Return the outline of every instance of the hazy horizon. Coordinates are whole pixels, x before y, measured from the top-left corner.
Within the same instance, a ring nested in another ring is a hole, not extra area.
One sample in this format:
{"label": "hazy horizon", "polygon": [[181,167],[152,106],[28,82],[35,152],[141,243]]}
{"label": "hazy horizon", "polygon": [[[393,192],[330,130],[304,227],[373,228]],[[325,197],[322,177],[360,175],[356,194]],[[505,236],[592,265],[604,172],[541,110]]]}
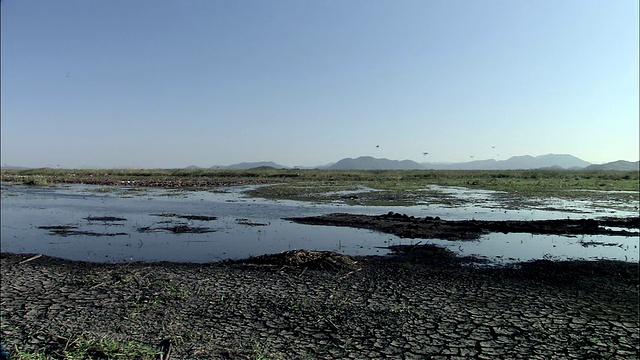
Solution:
{"label": "hazy horizon", "polygon": [[[369,155],[362,155],[357,157],[348,157],[336,160],[328,163],[308,165],[293,165],[283,164],[277,161],[270,160],[242,161],[237,163],[205,165],[195,164],[190,164],[172,167],[134,167],[130,166],[126,167],[106,167],[86,165],[75,167],[67,167],[61,164],[51,165],[53,164],[47,164],[43,166],[25,166],[18,164],[2,164],[3,167],[47,168],[76,169],[182,169],[195,166],[199,168],[206,169],[220,167],[224,167],[242,164],[252,164],[271,163],[289,168],[319,168],[335,164],[341,160],[348,159],[357,159]],[[467,161],[459,162],[418,161],[415,161],[420,164],[445,165],[448,164],[462,164],[468,162],[479,161],[479,162],[492,160],[503,161],[511,159],[512,157],[508,159],[499,160],[493,159],[471,159]],[[570,154],[554,154],[532,155],[514,155],[513,157],[518,157],[531,156],[533,157],[551,155],[572,155]],[[373,157],[376,159],[399,161],[411,160],[409,159],[399,159],[377,158]],[[579,159],[590,163],[594,165],[600,165],[605,163],[594,163],[587,160],[578,158]],[[623,159],[622,158],[614,161],[624,161],[635,162]]]}
{"label": "hazy horizon", "polygon": [[1,1],[1,163],[14,166],[81,168],[170,168],[223,166],[245,162],[272,161],[284,166],[322,166],[342,159],[362,156],[433,163],[453,163],[527,155],[570,154],[596,165],[619,160],[638,161],[640,151],[639,78],[639,2],[622,0],[603,1],[583,0],[517,2],[506,0],[305,1],[109,1]]}

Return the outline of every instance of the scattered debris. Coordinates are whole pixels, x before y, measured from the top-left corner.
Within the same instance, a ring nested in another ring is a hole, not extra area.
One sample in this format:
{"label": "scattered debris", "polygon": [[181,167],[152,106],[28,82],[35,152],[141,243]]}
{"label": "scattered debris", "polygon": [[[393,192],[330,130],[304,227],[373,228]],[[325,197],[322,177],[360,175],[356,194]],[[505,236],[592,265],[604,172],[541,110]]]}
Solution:
{"label": "scattered debris", "polygon": [[360,268],[356,260],[349,256],[333,252],[325,251],[297,250],[293,250],[275,254],[263,255],[240,261],[242,263],[298,267],[316,270],[359,270]]}
{"label": "scattered debris", "polygon": [[18,263],[20,265],[37,259],[43,256],[42,254],[37,254],[27,259],[23,260]]}
{"label": "scattered debris", "polygon": [[584,241],[580,241],[580,245],[584,247],[595,246],[611,246],[611,247],[615,246],[619,246],[619,244],[617,243],[609,243],[593,241],[586,242]]}

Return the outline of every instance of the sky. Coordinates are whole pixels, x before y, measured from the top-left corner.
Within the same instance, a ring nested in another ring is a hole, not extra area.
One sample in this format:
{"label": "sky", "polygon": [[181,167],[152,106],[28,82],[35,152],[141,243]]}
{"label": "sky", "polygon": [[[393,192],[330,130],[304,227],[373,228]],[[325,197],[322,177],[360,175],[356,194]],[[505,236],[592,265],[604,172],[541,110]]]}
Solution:
{"label": "sky", "polygon": [[593,163],[639,159],[639,2],[635,0],[482,0],[312,0],[192,0],[186,1],[130,0],[2,0],[1,5],[1,52],[0,155],[2,164],[33,167],[176,168],[194,165],[204,167],[270,160],[285,166],[315,166],[361,156],[425,162],[460,162],[485,159],[503,160],[520,155],[570,154]]}

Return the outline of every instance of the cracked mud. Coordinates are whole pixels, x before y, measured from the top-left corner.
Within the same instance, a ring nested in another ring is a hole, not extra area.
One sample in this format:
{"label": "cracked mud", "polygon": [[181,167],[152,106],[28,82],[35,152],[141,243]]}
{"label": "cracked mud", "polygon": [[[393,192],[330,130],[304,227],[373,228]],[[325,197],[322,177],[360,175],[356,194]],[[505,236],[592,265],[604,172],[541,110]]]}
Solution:
{"label": "cracked mud", "polygon": [[342,358],[419,359],[473,358],[495,359],[604,358],[637,359],[639,355],[638,300],[638,264],[618,262],[557,262],[541,261],[500,268],[473,268],[452,258],[447,252],[412,252],[402,255],[382,257],[351,257],[330,253],[296,251],[239,261],[205,264],[152,263],[102,264],[68,261],[43,256],[30,260],[28,255],[1,253],[2,337],[10,350],[16,346],[25,351],[43,351],[59,359],[66,339],[91,334],[156,346],[170,341],[173,347],[172,359],[245,359],[249,358],[328,359]]}

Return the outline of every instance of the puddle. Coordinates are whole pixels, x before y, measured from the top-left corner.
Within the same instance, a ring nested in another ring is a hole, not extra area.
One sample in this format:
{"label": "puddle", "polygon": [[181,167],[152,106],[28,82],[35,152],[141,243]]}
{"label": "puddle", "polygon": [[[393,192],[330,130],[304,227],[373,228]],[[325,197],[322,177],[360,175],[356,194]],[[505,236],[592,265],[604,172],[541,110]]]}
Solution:
{"label": "puddle", "polygon": [[463,206],[480,207],[490,209],[512,209],[525,208],[539,211],[584,214],[589,214],[595,212],[626,212],[638,215],[638,204],[637,197],[631,196],[634,192],[622,191],[609,191],[593,190],[588,192],[607,194],[629,194],[629,198],[625,200],[618,198],[611,199],[603,198],[597,198],[588,200],[566,199],[554,197],[515,197],[506,192],[489,190],[473,189],[458,187],[448,187],[433,185],[425,189],[437,192],[451,199],[452,207]]}
{"label": "puddle", "polygon": [[[421,243],[437,245],[448,249],[460,256],[471,256],[488,260],[493,264],[503,264],[537,259],[558,260],[580,259],[593,260],[601,259],[618,260],[633,262],[639,262],[638,237],[602,236],[596,235],[575,237],[571,236],[492,233],[488,235],[482,236],[480,240],[470,242],[466,241],[430,240]],[[410,241],[404,239],[396,244],[415,244],[417,240]]]}
{"label": "puddle", "polygon": [[[326,204],[244,197],[243,192],[255,187],[220,188],[213,191],[189,191],[119,186],[112,187],[83,185],[36,187],[3,184],[2,189],[1,238],[2,252],[38,253],[70,259],[98,262],[149,261],[206,262],[243,258],[297,249],[332,251],[348,255],[384,255],[389,251],[381,248],[391,245],[417,243],[419,239],[408,240],[368,230],[339,227],[302,225],[283,220],[288,217],[313,216],[339,212],[372,215],[386,214],[390,211],[421,217],[431,216],[449,220],[526,220],[637,216],[638,212],[624,211],[616,206],[608,207],[606,203],[555,203],[554,198],[545,204],[547,209],[536,207],[505,207],[494,192],[442,187],[438,189],[469,200],[456,206],[444,207],[440,205],[394,206],[352,206],[334,203]],[[613,259],[638,262],[638,237],[600,236],[573,237],[541,235],[492,233],[472,242],[462,242],[433,240],[423,241],[447,248],[462,256],[476,255],[499,263],[537,259]],[[581,210],[566,212],[564,208]]]}

